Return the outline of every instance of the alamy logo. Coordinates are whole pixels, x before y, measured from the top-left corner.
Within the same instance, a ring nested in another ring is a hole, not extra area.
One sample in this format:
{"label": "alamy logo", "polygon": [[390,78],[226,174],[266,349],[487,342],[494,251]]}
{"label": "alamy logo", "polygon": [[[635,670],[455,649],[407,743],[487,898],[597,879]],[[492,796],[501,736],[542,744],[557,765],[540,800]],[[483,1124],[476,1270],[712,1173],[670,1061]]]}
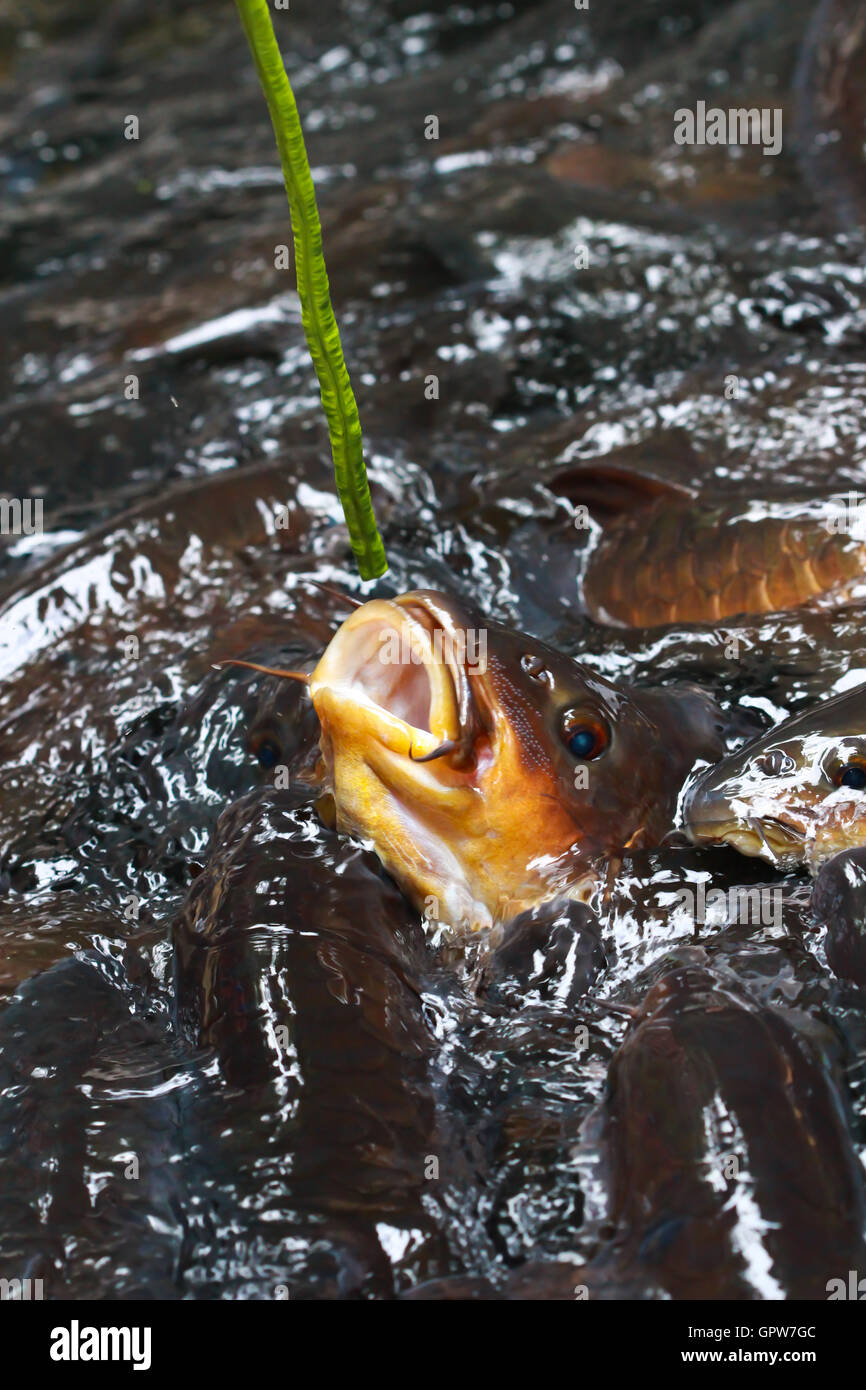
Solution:
{"label": "alamy logo", "polygon": [[55,1361],[125,1361],[132,1362],[134,1370],[148,1370],[151,1365],[151,1351],[152,1329],[148,1327],[81,1327],[78,1320],[72,1320],[70,1327],[55,1327],[51,1333],[50,1358]]}
{"label": "alamy logo", "polygon": [[676,892],[677,906],[683,908],[696,923],[703,925],[709,922],[714,925],[720,924],[761,925],[779,928],[782,924],[783,901],[781,890],[777,888],[762,888],[732,887],[726,891],[720,888],[707,891],[705,883],[701,882],[694,887],[684,887]]}
{"label": "alamy logo", "polygon": [[471,674],[484,674],[487,666],[487,631],[471,629],[447,632],[437,627],[429,637],[429,650],[423,640],[413,632],[389,630],[380,634],[379,660],[386,665],[425,664],[430,650],[434,658],[440,664],[451,663],[465,667]]}
{"label": "alamy logo", "polygon": [[842,1300],[857,1301],[866,1301],[866,1278],[860,1278],[857,1271],[848,1270],[847,1280],[839,1277],[831,1279],[825,1284],[828,1301],[838,1301]]}
{"label": "alamy logo", "polygon": [[0,1278],[0,1301],[40,1301],[44,1299],[43,1279],[30,1280],[30,1278],[20,1279],[16,1278],[10,1279]]}
{"label": "alamy logo", "polygon": [[823,523],[828,533],[853,535],[858,539],[866,539],[866,497],[856,491],[850,491],[844,496],[834,500],[833,507]]}
{"label": "alamy logo", "polygon": [[712,145],[761,145],[764,156],[777,156],[782,147],[782,109],[732,108],[727,110],[713,107],[708,109],[706,101],[697,101],[695,111],[682,107],[674,113],[675,126],[674,139],[676,144],[693,146]]}
{"label": "alamy logo", "polygon": [[17,536],[41,534],[43,530],[43,499],[0,497],[0,534]]}

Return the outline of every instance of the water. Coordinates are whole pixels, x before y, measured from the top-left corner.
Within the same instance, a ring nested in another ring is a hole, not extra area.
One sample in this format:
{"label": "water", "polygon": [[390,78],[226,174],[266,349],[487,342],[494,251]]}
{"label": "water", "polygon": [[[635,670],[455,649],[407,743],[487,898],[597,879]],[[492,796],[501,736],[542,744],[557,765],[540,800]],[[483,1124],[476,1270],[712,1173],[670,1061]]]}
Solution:
{"label": "water", "polygon": [[[538,979],[518,963],[498,981],[429,950],[414,916],[369,855],[323,828],[302,785],[280,794],[253,754],[264,735],[300,775],[312,760],[316,726],[298,691],[212,664],[231,655],[291,666],[315,659],[344,611],[309,580],[357,592],[290,271],[275,270],[275,248],[291,240],[268,121],[232,8],[77,4],[60,19],[40,5],[3,29],[2,155],[0,492],[46,499],[43,535],[3,538],[0,1051],[0,1275],[43,1277],[52,1297],[392,1297],[416,1290],[572,1296],[575,1277],[601,1297],[718,1292],[704,1262],[670,1242],[632,1242],[636,1218],[615,1195],[649,1122],[612,1087],[641,1046],[609,1068],[628,1030],[651,985],[676,964],[731,971],[734,1010],[778,1009],[805,1040],[797,1086],[828,1099],[808,1115],[832,1173],[866,1146],[860,996],[829,974],[805,884],[724,852],[666,849],[626,861],[601,926],[602,963],[582,949],[583,974],[542,940]],[[299,6],[274,18],[297,94],[320,195],[328,266],[392,571],[372,593],[445,586],[622,680],[696,680],[761,723],[773,722],[866,672],[862,614],[777,616],[710,629],[621,632],[592,626],[580,612],[577,582],[585,542],[559,479],[574,464],[624,465],[714,496],[769,498],[866,488],[863,239],[855,215],[862,143],[850,138],[832,169],[794,140],[821,125],[821,28],[802,46],[811,5],[569,5]],[[728,1117],[669,1160],[706,1197],[726,1145],[740,1156],[729,1216],[710,1209],[708,1248],[739,1296],[817,1295],[857,1257],[857,1198],[827,1250],[774,1245],[766,1226],[782,1185],[756,1116],[719,1080],[713,1096]],[[786,134],[780,155],[673,145],[673,110],[700,100],[783,108]],[[778,886],[786,904],[778,929],[694,922],[669,910],[679,886]],[[672,1045],[725,1075],[728,1036],[678,1034]],[[685,1217],[668,1192],[647,1191],[632,1180],[663,1232]],[[790,1038],[746,1059],[759,1090]],[[851,1141],[827,1119],[837,1093],[851,1105]],[[723,650],[731,631],[742,640],[737,662]]]}

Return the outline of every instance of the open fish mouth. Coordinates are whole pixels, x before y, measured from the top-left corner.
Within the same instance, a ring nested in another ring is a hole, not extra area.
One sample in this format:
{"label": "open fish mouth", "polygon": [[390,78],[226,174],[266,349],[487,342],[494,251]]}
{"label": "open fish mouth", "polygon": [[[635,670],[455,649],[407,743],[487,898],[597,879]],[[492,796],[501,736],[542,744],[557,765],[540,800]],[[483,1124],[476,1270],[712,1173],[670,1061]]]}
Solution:
{"label": "open fish mouth", "polygon": [[333,796],[339,829],[373,843],[382,862],[427,917],[455,929],[479,930],[522,902],[522,891],[500,862],[486,866],[483,854],[501,854],[507,838],[499,825],[491,826],[491,803],[483,789],[485,776],[492,771],[500,744],[492,730],[496,719],[495,703],[457,604],[435,593],[415,591],[390,600],[372,600],[356,610],[340,628],[310,678],[310,693],[320,720],[324,786]]}
{"label": "open fish mouth", "polygon": [[807,837],[803,828],[778,818],[761,816],[744,819],[734,819],[701,825],[698,834],[692,833],[692,838],[704,843],[709,841],[729,844],[745,855],[766,858],[774,862],[783,863],[800,862],[804,856]]}
{"label": "open fish mouth", "polygon": [[392,600],[373,600],[357,610],[342,626],[337,640],[332,642],[310,678],[310,694],[320,714],[355,711],[356,720],[384,751],[397,758],[421,765],[446,756],[455,768],[465,767],[473,760],[476,740],[482,726],[469,678],[469,649],[465,631],[456,624],[453,613],[426,595],[411,593]]}

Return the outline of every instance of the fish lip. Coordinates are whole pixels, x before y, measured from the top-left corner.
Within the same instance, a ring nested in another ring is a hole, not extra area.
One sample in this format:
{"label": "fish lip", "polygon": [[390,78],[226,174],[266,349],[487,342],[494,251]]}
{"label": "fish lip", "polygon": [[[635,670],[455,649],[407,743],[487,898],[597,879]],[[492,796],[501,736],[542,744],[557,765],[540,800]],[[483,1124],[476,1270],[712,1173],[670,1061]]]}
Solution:
{"label": "fish lip", "polygon": [[806,831],[779,817],[771,816],[762,816],[759,821],[763,827],[772,826],[775,830],[780,830],[784,839],[802,845],[806,839]]}
{"label": "fish lip", "polygon": [[[724,777],[719,777],[720,769],[717,765],[698,777],[685,796],[682,813],[682,827],[692,844],[731,844],[744,853],[767,857],[781,861],[801,854],[809,836],[808,822],[815,820],[810,806],[800,804],[796,821],[785,814],[779,789],[767,788],[754,789],[743,783],[743,773],[727,770]],[[758,804],[753,807],[753,792],[759,790]]]}
{"label": "fish lip", "polygon": [[747,844],[757,856],[767,852],[780,860],[802,851],[807,839],[806,831],[777,817],[764,815],[747,819],[730,814],[729,815],[688,821],[684,827],[689,838],[696,845],[709,844],[729,844],[744,853],[748,853]]}
{"label": "fish lip", "polygon": [[805,855],[806,832],[781,818],[772,816],[760,816],[746,822],[744,827],[753,838],[756,845],[756,854],[760,857],[767,858],[782,868],[800,862]]}

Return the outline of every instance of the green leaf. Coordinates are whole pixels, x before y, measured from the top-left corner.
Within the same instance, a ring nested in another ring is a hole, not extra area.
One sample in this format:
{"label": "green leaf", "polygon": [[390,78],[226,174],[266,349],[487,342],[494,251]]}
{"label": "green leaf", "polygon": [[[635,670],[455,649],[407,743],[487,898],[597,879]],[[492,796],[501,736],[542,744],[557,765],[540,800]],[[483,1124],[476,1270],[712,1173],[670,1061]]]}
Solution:
{"label": "green leaf", "polygon": [[304,331],[320,387],[322,403],[327,420],[337,487],[361,579],[373,579],[385,573],[388,567],[383,543],[377,527],[364,460],[360,421],[331,302],[315,190],[295,99],[275,36],[267,0],[236,0],[273,124],[290,209],[298,287]]}

